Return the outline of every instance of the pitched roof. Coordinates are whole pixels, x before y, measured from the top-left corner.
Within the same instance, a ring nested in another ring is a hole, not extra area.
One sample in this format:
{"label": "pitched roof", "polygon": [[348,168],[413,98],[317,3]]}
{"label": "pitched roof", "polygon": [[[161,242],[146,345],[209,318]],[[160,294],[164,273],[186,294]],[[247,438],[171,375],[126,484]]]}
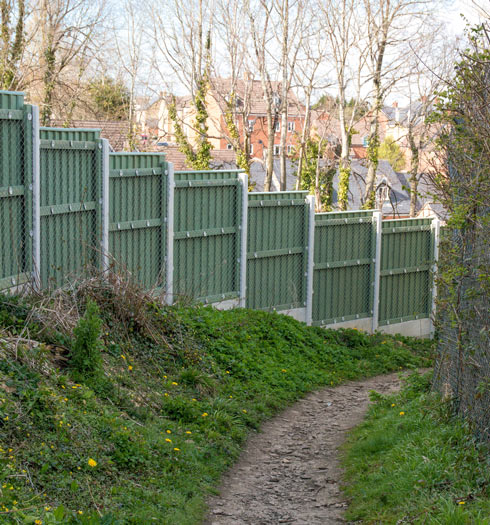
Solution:
{"label": "pitched roof", "polygon": [[[234,91],[236,98],[236,103],[239,107],[243,105],[246,97],[248,94],[251,115],[264,116],[267,114],[267,103],[264,94],[261,81],[253,79],[240,79],[236,80],[234,85],[231,78],[216,77],[211,79],[211,93],[218,103],[223,112],[226,110],[226,101],[231,92]],[[304,106],[300,103],[293,90],[290,89],[288,95],[288,114],[292,117],[300,117],[304,115]],[[277,81],[272,81],[271,84],[274,93],[280,96],[282,83]]]}
{"label": "pitched roof", "polygon": [[[127,144],[129,131],[129,122],[124,120],[118,121],[79,120],[74,120],[69,123],[71,127],[79,128],[100,129],[101,131],[101,137],[108,140],[113,151],[123,151]],[[51,122],[53,126],[63,126],[66,122],[59,120],[55,120]]]}

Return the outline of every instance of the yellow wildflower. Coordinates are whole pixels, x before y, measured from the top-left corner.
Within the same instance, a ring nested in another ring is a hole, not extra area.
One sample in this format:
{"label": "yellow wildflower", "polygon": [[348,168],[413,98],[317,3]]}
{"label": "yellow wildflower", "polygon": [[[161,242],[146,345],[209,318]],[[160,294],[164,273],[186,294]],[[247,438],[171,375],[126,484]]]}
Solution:
{"label": "yellow wildflower", "polygon": [[204,412],[202,415],[202,417],[207,417],[208,415],[208,413]]}
{"label": "yellow wildflower", "polygon": [[167,429],[166,432],[167,434],[171,434],[171,430]]}
{"label": "yellow wildflower", "polygon": [[171,439],[167,438],[164,440],[169,443],[173,442],[172,441]]}
{"label": "yellow wildflower", "polygon": [[34,523],[36,524],[34,525],[42,525],[43,521],[42,523],[42,520],[38,519],[36,519]]}
{"label": "yellow wildflower", "polygon": [[172,450],[176,451],[180,451],[180,449],[176,447]]}
{"label": "yellow wildflower", "polygon": [[401,416],[405,415],[405,412],[402,411],[398,414]]}
{"label": "yellow wildflower", "polygon": [[88,464],[90,467],[94,467],[97,466],[97,462],[94,459],[90,458],[88,460]]}
{"label": "yellow wildflower", "polygon": [[179,384],[176,382],[172,382],[173,387],[174,386],[177,386]]}
{"label": "yellow wildflower", "polygon": [[189,434],[189,435],[193,433],[190,431],[185,431],[185,434]]}
{"label": "yellow wildflower", "polygon": [[465,501],[459,501],[458,504],[460,505],[464,505],[465,503]]}
{"label": "yellow wildflower", "polygon": [[129,364],[128,369],[130,372],[133,368],[133,366],[131,365],[130,366]]}

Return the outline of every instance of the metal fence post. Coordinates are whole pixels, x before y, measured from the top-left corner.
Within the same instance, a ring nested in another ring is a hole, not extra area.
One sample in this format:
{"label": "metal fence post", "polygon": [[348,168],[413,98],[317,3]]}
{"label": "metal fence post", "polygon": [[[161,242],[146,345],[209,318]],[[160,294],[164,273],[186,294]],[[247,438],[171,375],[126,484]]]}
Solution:
{"label": "metal fence post", "polygon": [[373,333],[378,329],[379,309],[380,278],[381,260],[382,225],[382,216],[381,212],[377,211],[373,213],[373,222],[375,226],[376,235],[375,250],[374,277],[373,303],[372,331]]}
{"label": "metal fence post", "polygon": [[240,233],[241,233],[240,244],[240,265],[239,288],[239,307],[246,308],[246,283],[247,261],[247,249],[248,203],[248,175],[245,173],[239,173],[239,179],[241,183],[241,187],[242,203]]}
{"label": "metal fence post", "polygon": [[167,214],[166,221],[167,225],[166,248],[166,276],[165,283],[167,304],[171,305],[173,304],[174,282],[174,191],[175,187],[174,172],[174,167],[173,163],[168,162],[166,171],[165,172],[167,176]]}
{"label": "metal fence post", "polygon": [[435,328],[434,323],[436,311],[437,288],[436,277],[437,267],[439,256],[440,227],[440,221],[437,217],[433,219],[431,225],[431,229],[433,232],[433,236],[434,241],[433,248],[432,283],[432,298],[430,320],[430,332],[432,338],[434,336]]}
{"label": "metal fence post", "polygon": [[315,226],[315,198],[312,194],[307,196],[308,206],[308,243],[307,247],[308,251],[307,256],[306,296],[305,322],[310,327],[312,323],[313,284],[314,270],[314,248]]}
{"label": "metal fence post", "polygon": [[33,156],[32,163],[32,192],[33,198],[32,211],[33,215],[32,222],[32,273],[33,285],[36,290],[40,290],[41,286],[40,272],[41,266],[40,239],[41,234],[40,229],[40,131],[39,106],[32,106],[32,152]]}
{"label": "metal fence post", "polygon": [[101,245],[102,257],[101,259],[103,272],[107,271],[109,267],[109,176],[110,172],[109,159],[109,141],[106,139],[102,139],[102,190],[101,205],[102,221],[101,228],[102,226]]}

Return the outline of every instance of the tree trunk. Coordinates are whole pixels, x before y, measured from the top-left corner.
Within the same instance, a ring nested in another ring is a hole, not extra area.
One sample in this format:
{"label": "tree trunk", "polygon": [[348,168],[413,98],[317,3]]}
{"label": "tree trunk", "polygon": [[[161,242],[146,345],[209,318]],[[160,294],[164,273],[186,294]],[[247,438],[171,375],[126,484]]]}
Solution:
{"label": "tree trunk", "polygon": [[338,201],[339,210],[343,211],[347,210],[348,204],[348,195],[351,170],[349,154],[350,146],[350,132],[346,129],[345,114],[345,110],[344,106],[345,102],[345,94],[341,89],[339,104],[339,116],[341,136],[341,157],[339,165]]}
{"label": "tree trunk", "polygon": [[274,120],[272,114],[272,104],[268,104],[267,118],[268,132],[267,156],[266,163],[266,175],[264,185],[264,191],[267,192],[271,191],[271,187],[273,171],[274,167],[274,147],[275,129]]}
{"label": "tree trunk", "polygon": [[52,115],[52,103],[55,81],[54,82],[55,72],[55,51],[50,42],[44,52],[46,67],[43,78],[44,91],[42,104],[43,104],[41,116],[41,122],[43,126],[49,126]]}
{"label": "tree trunk", "polygon": [[289,35],[289,0],[284,0],[282,6],[282,54],[281,61],[282,65],[281,108],[281,125],[280,148],[280,191],[286,191],[287,187],[287,173],[286,164],[287,148],[286,144],[287,138],[288,112],[288,57]]}
{"label": "tree trunk", "polygon": [[411,158],[410,181],[409,179],[410,187],[410,217],[415,217],[416,213],[417,197],[418,180],[419,158],[419,151],[416,145],[415,140],[413,134],[413,130],[409,126],[408,137],[411,153]]}
{"label": "tree trunk", "polygon": [[299,152],[297,174],[296,189],[297,191],[301,189],[303,162],[304,162],[306,143],[309,136],[310,128],[310,114],[311,94],[311,90],[309,87],[307,91],[306,102],[306,114],[301,136],[300,150]]}

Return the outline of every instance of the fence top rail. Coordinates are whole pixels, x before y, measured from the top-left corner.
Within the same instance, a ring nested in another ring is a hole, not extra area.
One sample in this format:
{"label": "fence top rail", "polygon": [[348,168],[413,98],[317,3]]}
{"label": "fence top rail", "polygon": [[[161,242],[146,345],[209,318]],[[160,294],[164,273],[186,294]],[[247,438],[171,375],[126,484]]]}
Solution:
{"label": "fence top rail", "polygon": [[410,221],[426,221],[431,222],[435,218],[431,217],[411,217],[413,218],[409,218],[389,219],[385,219],[384,218],[383,223],[391,222]]}
{"label": "fence top rail", "polygon": [[244,173],[244,169],[225,169],[219,170],[208,169],[204,170],[183,170],[175,171],[175,174],[185,174],[204,173]]}
{"label": "fence top rail", "polygon": [[142,156],[146,155],[150,156],[160,156],[165,158],[167,153],[163,152],[150,152],[152,151],[144,152],[132,152],[118,151],[116,152],[109,152],[110,157],[111,156]]}
{"label": "fence top rail", "polygon": [[18,95],[25,96],[25,92],[20,91],[16,91],[0,90],[0,95],[6,94],[7,95]]}
{"label": "fence top rail", "polygon": [[341,214],[345,214],[362,213],[368,214],[381,211],[378,209],[370,209],[368,210],[349,210],[343,211],[321,212],[317,212],[316,211],[315,216],[328,216]]}
{"label": "fence top rail", "polygon": [[258,195],[258,196],[271,195],[271,196],[284,194],[282,195],[291,194],[306,194],[310,193],[306,190],[301,190],[295,191],[297,190],[292,190],[290,191],[284,191],[264,192],[256,192],[254,191],[249,193],[249,196],[253,196]]}
{"label": "fence top rail", "polygon": [[41,126],[39,129],[42,131],[53,131],[74,132],[101,132],[101,128],[79,128],[63,127],[59,127]]}

